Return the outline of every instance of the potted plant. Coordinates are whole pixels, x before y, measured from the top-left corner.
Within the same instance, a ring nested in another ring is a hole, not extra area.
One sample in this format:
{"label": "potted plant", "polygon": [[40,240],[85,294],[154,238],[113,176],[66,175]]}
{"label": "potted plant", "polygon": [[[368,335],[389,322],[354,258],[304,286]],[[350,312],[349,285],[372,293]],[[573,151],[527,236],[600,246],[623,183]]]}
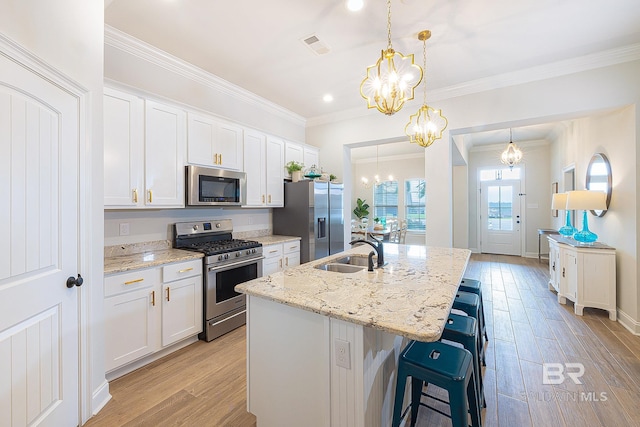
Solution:
{"label": "potted plant", "polygon": [[368,208],[370,207],[366,202],[366,200],[365,200],[358,198],[356,202],[357,206],[354,208],[353,212],[356,217],[362,222],[363,219],[368,217],[369,213]]}
{"label": "potted plant", "polygon": [[285,166],[287,170],[287,171],[291,176],[293,182],[297,182],[301,180],[302,178],[302,170],[304,166],[302,163],[299,163],[295,161],[289,161]]}

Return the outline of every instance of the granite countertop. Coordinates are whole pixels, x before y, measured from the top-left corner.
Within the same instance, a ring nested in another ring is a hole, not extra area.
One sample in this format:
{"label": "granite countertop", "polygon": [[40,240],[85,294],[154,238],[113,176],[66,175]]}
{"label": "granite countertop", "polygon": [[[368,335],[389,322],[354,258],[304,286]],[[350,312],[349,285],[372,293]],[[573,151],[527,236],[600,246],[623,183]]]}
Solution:
{"label": "granite countertop", "polygon": [[313,267],[349,254],[367,255],[372,248],[365,245],[268,276],[236,285],[236,291],[354,323],[386,331],[390,333],[421,341],[436,341],[441,335],[448,315],[470,256],[470,250],[462,249],[386,244],[384,248],[386,265],[369,273],[366,269],[353,273],[339,273],[320,270]]}
{"label": "granite countertop", "polygon": [[301,238],[298,236],[271,235],[270,235],[266,236],[262,236],[253,238],[250,239],[260,243],[264,245],[267,245],[283,243],[300,240]]}
{"label": "granite countertop", "polygon": [[171,241],[156,241],[150,242],[120,245],[105,247],[104,270],[105,275],[157,266],[170,263],[202,258],[204,254],[197,252],[171,248]]}

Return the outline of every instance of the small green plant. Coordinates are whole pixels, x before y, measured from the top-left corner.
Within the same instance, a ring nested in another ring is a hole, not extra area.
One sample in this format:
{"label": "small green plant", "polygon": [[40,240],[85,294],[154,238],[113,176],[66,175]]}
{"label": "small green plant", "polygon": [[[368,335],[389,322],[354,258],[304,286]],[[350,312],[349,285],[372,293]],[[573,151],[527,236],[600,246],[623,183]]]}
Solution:
{"label": "small green plant", "polygon": [[337,178],[337,176],[333,174],[330,174],[330,181],[336,180]]}
{"label": "small green plant", "polygon": [[302,171],[304,165],[295,161],[289,161],[285,166],[289,174],[296,171]]}
{"label": "small green plant", "polygon": [[370,206],[365,202],[367,201],[359,198],[358,198],[356,202],[357,204],[353,211],[354,215],[360,220],[362,220],[362,218],[368,217],[369,213],[368,209],[369,209]]}
{"label": "small green plant", "polygon": [[380,218],[379,217],[375,217],[374,220],[374,221],[377,225],[380,221]]}

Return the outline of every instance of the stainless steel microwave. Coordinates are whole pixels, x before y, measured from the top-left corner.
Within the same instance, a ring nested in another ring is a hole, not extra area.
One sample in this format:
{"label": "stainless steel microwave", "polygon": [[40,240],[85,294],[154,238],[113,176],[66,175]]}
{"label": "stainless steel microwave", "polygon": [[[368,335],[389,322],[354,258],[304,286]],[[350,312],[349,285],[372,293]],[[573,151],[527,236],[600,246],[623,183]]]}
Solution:
{"label": "stainless steel microwave", "polygon": [[186,168],[186,201],[187,206],[241,206],[246,204],[246,173],[241,172],[188,165]]}

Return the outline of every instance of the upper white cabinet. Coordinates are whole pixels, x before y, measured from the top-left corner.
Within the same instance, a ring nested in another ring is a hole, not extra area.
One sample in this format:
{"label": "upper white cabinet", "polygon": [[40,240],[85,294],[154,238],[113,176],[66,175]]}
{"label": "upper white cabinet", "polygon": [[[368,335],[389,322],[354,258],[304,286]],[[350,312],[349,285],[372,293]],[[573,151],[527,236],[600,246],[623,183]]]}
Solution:
{"label": "upper white cabinet", "polygon": [[186,114],[182,110],[115,90],[105,88],[104,101],[105,204],[105,208],[171,208],[184,206],[184,155],[186,144]]}
{"label": "upper white cabinet", "polygon": [[188,163],[234,170],[241,170],[243,165],[243,131],[241,127],[217,120],[212,117],[190,113],[188,115]]}
{"label": "upper white cabinet", "polygon": [[[315,166],[320,167],[319,162],[319,150],[316,148],[292,142],[288,141],[285,144],[285,164],[294,161],[305,165],[305,169],[315,165]],[[285,177],[290,178],[289,174],[285,172]]]}
{"label": "upper white cabinet", "polygon": [[283,185],[284,173],[284,142],[277,138],[269,137],[259,132],[251,130],[244,130],[244,169],[247,175],[247,207],[280,207],[284,205],[284,189]]}
{"label": "upper white cabinet", "polygon": [[143,100],[136,96],[105,88],[103,113],[104,117],[104,202],[105,206],[122,207],[135,207],[143,203],[144,179],[144,172],[143,117],[144,105]]}
{"label": "upper white cabinet", "polygon": [[184,193],[185,177],[183,165],[186,136],[185,122],[186,116],[184,111],[155,102],[147,100],[145,104],[145,204],[150,207],[184,207]]}
{"label": "upper white cabinet", "polygon": [[319,151],[318,149],[305,146],[303,150],[304,158],[303,156],[304,161],[303,162],[307,168],[308,168],[314,165],[320,168],[319,157]]}

